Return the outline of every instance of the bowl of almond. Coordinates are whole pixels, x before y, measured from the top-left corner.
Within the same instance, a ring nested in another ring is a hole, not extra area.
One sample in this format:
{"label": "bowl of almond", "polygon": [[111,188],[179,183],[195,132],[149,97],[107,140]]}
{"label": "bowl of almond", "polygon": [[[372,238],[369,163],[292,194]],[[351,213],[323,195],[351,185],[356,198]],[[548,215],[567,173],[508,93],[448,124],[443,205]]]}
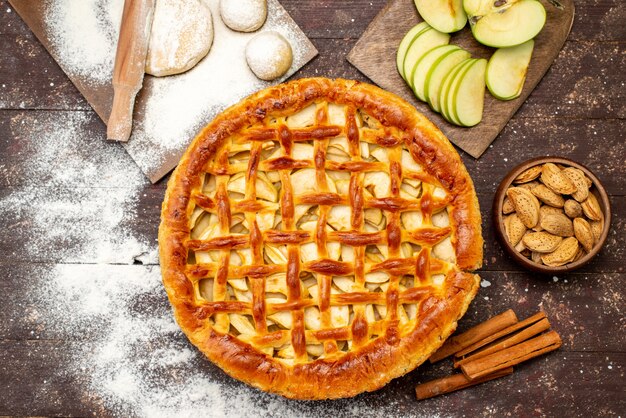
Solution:
{"label": "bowl of almond", "polygon": [[525,162],[514,168],[500,183],[494,199],[493,210],[496,233],[506,251],[521,265],[535,272],[550,274],[572,271],[588,263],[601,249],[608,235],[611,213],[608,196],[599,179],[583,165],[563,157],[539,157]]}

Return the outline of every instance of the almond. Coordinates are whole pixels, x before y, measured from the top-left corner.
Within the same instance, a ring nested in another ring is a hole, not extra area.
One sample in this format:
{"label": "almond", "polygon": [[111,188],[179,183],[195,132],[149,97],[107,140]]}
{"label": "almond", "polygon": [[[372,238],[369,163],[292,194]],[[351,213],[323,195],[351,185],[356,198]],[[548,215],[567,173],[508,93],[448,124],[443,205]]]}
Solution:
{"label": "almond", "polygon": [[565,201],[561,195],[554,192],[543,184],[539,184],[530,191],[541,201],[546,204],[550,206],[559,208],[564,206]]}
{"label": "almond", "polygon": [[507,215],[514,212],[515,210],[509,198],[507,197],[505,197],[502,208],[503,214]]}
{"label": "almond", "polygon": [[552,163],[545,163],[542,168],[541,181],[549,188],[556,193],[568,195],[577,191],[577,189],[573,182],[564,174],[559,167]]}
{"label": "almond", "polygon": [[541,258],[545,265],[554,267],[561,266],[570,262],[574,260],[579,250],[579,245],[578,240],[574,237],[570,237],[563,240],[557,247],[554,251],[548,254],[544,254]]}
{"label": "almond", "polygon": [[505,232],[507,233],[508,239],[512,246],[515,247],[520,241],[524,235],[527,231],[527,229],[523,222],[520,220],[516,213],[514,213],[507,217],[504,222],[505,226]]}
{"label": "almond", "polygon": [[574,235],[574,228],[571,220],[567,216],[562,213],[557,214],[549,214],[542,217],[540,221],[540,226],[546,231],[551,234],[563,237],[569,237]]}
{"label": "almond", "polygon": [[582,207],[579,202],[573,199],[568,199],[564,204],[563,209],[564,207],[565,214],[569,217],[573,219],[582,216]]}
{"label": "almond", "polygon": [[531,182],[520,184],[516,187],[524,188],[530,190],[540,184],[542,184],[537,181],[531,181]]}
{"label": "almond", "polygon": [[603,231],[604,226],[604,222],[605,221],[602,220],[598,221],[593,221],[589,222],[594,239],[594,244],[598,242],[599,241]]}
{"label": "almond", "polygon": [[586,200],[589,194],[589,187],[585,179],[586,176],[582,170],[573,167],[569,167],[562,171],[572,182],[576,186],[576,191],[571,194],[574,199],[579,202],[582,202]]}
{"label": "almond", "polygon": [[536,231],[540,231],[544,229],[541,226],[541,219],[546,216],[549,215],[559,215],[564,213],[562,209],[561,208],[551,207],[553,206],[542,205],[540,208],[540,214],[539,221],[536,227],[532,228],[532,229]]}
{"label": "almond", "polygon": [[589,193],[588,198],[583,202],[581,204],[583,212],[588,219],[595,221],[599,221],[603,219],[603,214],[600,206],[596,198],[593,194]]}
{"label": "almond", "polygon": [[580,217],[574,219],[573,224],[574,233],[576,237],[582,246],[586,250],[584,251],[590,252],[593,247],[595,240],[594,236],[592,232],[590,224],[584,219]]}
{"label": "almond", "polygon": [[563,240],[562,238],[543,231],[541,232],[534,232],[526,234],[523,238],[522,241],[525,247],[534,252],[546,253],[550,253],[556,250],[556,249]]}
{"label": "almond", "polygon": [[531,260],[536,263],[539,264],[543,264],[543,261],[541,260],[541,256],[544,254],[537,252],[532,252],[531,255]]}
{"label": "almond", "polygon": [[542,166],[538,165],[537,166],[531,167],[526,170],[519,175],[514,179],[514,183],[518,184],[522,183],[526,183],[536,179],[541,175],[542,170]]}
{"label": "almond", "polygon": [[545,206],[545,205],[540,207],[540,217],[552,214],[562,214],[564,213],[563,209],[550,206]]}
{"label": "almond", "polygon": [[519,187],[512,187],[507,190],[507,194],[516,211],[519,218],[527,228],[531,228],[538,224],[540,205],[536,197],[527,189]]}

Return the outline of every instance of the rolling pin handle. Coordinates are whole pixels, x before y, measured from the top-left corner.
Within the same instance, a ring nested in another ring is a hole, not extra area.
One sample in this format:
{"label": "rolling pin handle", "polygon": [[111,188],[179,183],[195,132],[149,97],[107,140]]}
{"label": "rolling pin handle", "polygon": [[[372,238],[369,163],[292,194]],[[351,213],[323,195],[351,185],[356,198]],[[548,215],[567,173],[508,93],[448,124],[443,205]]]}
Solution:
{"label": "rolling pin handle", "polygon": [[136,92],[134,88],[127,86],[115,86],[113,103],[111,113],[107,125],[107,139],[114,141],[127,142],[130,136],[132,128],[132,118],[134,103]]}

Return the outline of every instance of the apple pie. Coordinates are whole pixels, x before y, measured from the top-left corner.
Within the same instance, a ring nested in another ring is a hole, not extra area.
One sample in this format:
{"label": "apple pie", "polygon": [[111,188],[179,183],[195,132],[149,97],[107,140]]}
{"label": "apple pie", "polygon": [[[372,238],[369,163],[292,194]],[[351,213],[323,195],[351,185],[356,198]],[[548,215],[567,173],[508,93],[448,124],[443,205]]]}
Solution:
{"label": "apple pie", "polygon": [[314,78],[293,81],[258,92],[220,114],[194,139],[171,177],[164,202],[159,237],[163,281],[177,321],[192,343],[228,374],[258,388],[291,398],[306,399],[342,398],[377,389],[393,379],[412,370],[428,358],[452,332],[478,290],[479,277],[471,272],[482,264],[482,243],[479,208],[471,179],[454,148],[433,124],[401,98],[371,85],[354,81]]}

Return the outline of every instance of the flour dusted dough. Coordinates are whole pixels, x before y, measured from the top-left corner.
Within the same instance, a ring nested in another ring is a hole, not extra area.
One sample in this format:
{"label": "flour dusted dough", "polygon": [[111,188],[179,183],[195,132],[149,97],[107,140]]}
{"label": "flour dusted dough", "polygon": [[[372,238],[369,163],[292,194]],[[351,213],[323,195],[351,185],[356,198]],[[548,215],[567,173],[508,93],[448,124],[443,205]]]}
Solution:
{"label": "flour dusted dough", "polygon": [[273,80],[285,74],[292,65],[293,57],[291,45],[283,36],[276,32],[270,31],[266,31],[257,35],[248,42],[245,53],[248,65],[257,77],[265,81]]}
{"label": "flour dusted dough", "polygon": [[223,22],[230,28],[236,31],[245,32],[252,32],[260,28],[265,22],[267,15],[267,4],[266,0],[220,0],[220,12]]}
{"label": "flour dusted dough", "polygon": [[212,44],[214,32],[211,11],[205,0],[157,0],[152,27],[145,69],[146,73],[156,76],[164,76],[182,73],[190,69],[208,54]]}

